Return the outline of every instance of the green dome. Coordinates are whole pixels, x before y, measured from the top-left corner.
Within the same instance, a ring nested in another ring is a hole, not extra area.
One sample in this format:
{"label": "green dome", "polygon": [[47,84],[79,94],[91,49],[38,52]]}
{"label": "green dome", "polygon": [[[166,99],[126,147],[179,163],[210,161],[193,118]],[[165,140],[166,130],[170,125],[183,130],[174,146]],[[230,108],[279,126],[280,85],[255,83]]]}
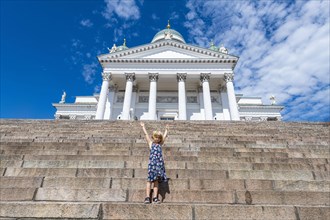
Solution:
{"label": "green dome", "polygon": [[156,42],[161,40],[168,39],[176,40],[182,43],[186,43],[183,37],[180,33],[173,29],[167,28],[162,30],[157,33],[156,34],[153,38],[151,42],[152,43]]}
{"label": "green dome", "polygon": [[129,49],[127,46],[123,45],[118,47],[117,47],[116,51],[120,51],[124,50]]}
{"label": "green dome", "polygon": [[219,48],[215,46],[213,40],[212,40],[210,44],[211,44],[209,48],[211,50],[218,52],[219,50]]}

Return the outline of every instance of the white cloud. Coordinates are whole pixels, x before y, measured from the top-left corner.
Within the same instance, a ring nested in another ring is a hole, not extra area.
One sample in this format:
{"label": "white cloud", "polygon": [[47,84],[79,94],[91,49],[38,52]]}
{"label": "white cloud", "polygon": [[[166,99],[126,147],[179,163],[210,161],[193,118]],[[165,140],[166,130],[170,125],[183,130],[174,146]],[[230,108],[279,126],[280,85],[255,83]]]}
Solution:
{"label": "white cloud", "polygon": [[103,15],[106,19],[110,20],[113,18],[114,14],[121,18],[125,20],[136,20],[140,18],[140,10],[135,1],[133,0],[105,0],[106,6],[104,13],[103,11]]}
{"label": "white cloud", "polygon": [[71,46],[74,48],[79,48],[83,47],[83,46],[82,42],[78,39],[72,39],[71,42]]}
{"label": "white cloud", "polygon": [[93,25],[93,23],[88,19],[83,19],[85,20],[81,20],[80,23],[82,26],[87,27],[92,27]]}
{"label": "white cloud", "polygon": [[84,78],[85,82],[89,83],[87,84],[91,84],[93,83],[95,79],[95,75],[97,72],[98,64],[95,62],[94,62],[90,64],[84,64],[83,67],[83,72],[82,74]]}
{"label": "white cloud", "polygon": [[169,19],[172,20],[176,20],[180,18],[180,17],[178,13],[174,11],[175,12],[172,12]]}
{"label": "white cloud", "polygon": [[329,62],[330,56],[329,1],[306,1],[288,2],[268,1],[264,0],[255,2],[249,1],[205,1],[189,0],[186,5],[189,10],[186,16],[185,26],[188,30],[190,41],[204,47],[208,47],[211,38],[217,44],[223,43],[229,50],[230,54],[238,55],[240,59],[235,69],[235,80],[236,92],[249,96],[254,95],[262,97],[264,102],[268,104],[270,95],[274,94],[277,99],[277,103],[286,106],[283,112],[285,120],[330,120],[329,104],[330,96],[329,90],[330,80],[330,66]]}
{"label": "white cloud", "polygon": [[85,55],[81,52],[84,46],[81,41],[82,40],[76,39],[71,39],[71,45],[70,50],[71,54],[70,58],[72,63],[75,65],[76,65],[82,61],[84,56]]}
{"label": "white cloud", "polygon": [[154,20],[159,20],[160,18],[154,13],[152,13],[151,18]]}

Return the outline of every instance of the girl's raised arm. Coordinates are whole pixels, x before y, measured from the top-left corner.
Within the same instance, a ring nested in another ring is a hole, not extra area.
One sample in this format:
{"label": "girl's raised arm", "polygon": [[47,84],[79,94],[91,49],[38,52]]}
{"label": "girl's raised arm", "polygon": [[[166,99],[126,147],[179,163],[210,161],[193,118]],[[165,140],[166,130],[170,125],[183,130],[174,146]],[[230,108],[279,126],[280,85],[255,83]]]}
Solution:
{"label": "girl's raised arm", "polygon": [[152,141],[149,136],[145,128],[145,126],[143,122],[140,122],[140,124],[142,128],[145,135],[145,138],[148,144],[149,148],[151,148]]}
{"label": "girl's raised arm", "polygon": [[163,139],[161,144],[164,144],[166,137],[167,139],[168,130],[169,126],[167,125],[166,124],[165,131],[163,137]]}

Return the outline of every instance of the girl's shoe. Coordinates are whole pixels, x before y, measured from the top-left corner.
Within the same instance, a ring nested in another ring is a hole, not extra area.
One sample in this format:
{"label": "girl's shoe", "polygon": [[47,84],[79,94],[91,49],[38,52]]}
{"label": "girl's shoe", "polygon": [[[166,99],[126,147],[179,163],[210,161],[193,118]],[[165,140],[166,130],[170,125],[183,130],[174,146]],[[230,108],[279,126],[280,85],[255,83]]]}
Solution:
{"label": "girl's shoe", "polygon": [[151,202],[150,197],[146,197],[144,201],[144,204],[150,204]]}
{"label": "girl's shoe", "polygon": [[160,203],[160,200],[156,197],[154,198],[153,199],[153,203],[158,204]]}

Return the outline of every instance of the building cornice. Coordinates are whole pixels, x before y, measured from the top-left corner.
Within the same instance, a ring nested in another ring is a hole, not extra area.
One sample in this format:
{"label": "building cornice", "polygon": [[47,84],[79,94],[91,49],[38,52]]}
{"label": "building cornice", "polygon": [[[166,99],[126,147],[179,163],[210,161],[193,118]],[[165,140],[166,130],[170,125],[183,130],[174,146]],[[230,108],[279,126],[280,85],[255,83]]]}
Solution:
{"label": "building cornice", "polygon": [[246,104],[238,104],[239,108],[242,109],[244,108],[245,109],[251,108],[256,109],[280,109],[280,110],[284,109],[284,106],[274,105],[262,105]]}
{"label": "building cornice", "polygon": [[83,107],[95,106],[98,104],[96,103],[79,103],[65,104],[53,103],[51,104],[55,107],[78,107],[76,106]]}
{"label": "building cornice", "polygon": [[167,59],[151,58],[145,59],[147,58],[124,58],[122,59],[103,59],[99,61],[102,63],[229,63],[236,64],[237,60],[233,59],[215,59],[201,58],[181,59]]}
{"label": "building cornice", "polygon": [[170,40],[163,40],[163,41],[147,44],[135,47],[125,50],[109,54],[104,54],[97,57],[100,61],[104,60],[113,59],[123,58],[128,55],[131,55],[162,47],[166,46],[170,46],[189,51],[201,54],[201,55],[205,55],[210,56],[210,59],[232,59],[237,61],[240,58],[237,56],[213,51],[208,49],[182,43]]}

